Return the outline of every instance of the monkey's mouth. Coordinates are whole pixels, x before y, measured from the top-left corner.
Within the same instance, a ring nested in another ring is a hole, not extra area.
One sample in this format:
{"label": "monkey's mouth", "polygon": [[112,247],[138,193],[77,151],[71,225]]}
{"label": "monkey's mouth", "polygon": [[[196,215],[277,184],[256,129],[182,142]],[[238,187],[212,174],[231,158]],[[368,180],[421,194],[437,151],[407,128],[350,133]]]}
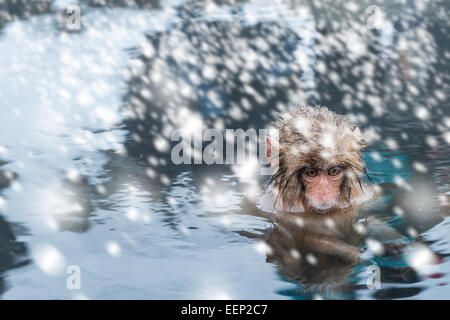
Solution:
{"label": "monkey's mouth", "polygon": [[335,206],[337,202],[337,200],[329,201],[319,201],[313,198],[312,199],[308,199],[308,206],[317,211],[327,212]]}
{"label": "monkey's mouth", "polygon": [[328,203],[324,204],[314,205],[313,208],[319,211],[329,211],[333,206],[333,204],[326,204]]}

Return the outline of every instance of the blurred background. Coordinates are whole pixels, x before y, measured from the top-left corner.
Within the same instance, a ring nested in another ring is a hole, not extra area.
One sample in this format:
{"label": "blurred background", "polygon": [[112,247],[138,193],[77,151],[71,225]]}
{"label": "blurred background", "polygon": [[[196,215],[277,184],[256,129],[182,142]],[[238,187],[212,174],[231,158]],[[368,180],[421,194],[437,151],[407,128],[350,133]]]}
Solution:
{"label": "blurred background", "polygon": [[[3,299],[411,299],[450,299],[449,188],[450,179],[449,24],[450,2],[442,0],[342,1],[277,0],[231,1],[159,0],[0,0],[0,294]],[[343,241],[343,258],[321,252],[303,237],[311,230],[321,237],[328,220],[308,223],[310,230],[287,221],[274,221],[273,216],[256,208],[268,177],[258,175],[252,166],[205,165],[174,165],[170,156],[174,143],[169,139],[176,128],[190,134],[199,127],[220,129],[268,129],[274,119],[297,104],[324,105],[358,123],[369,145],[364,154],[370,176],[383,196],[345,220],[333,225],[333,235]],[[381,269],[381,288],[371,289],[365,284],[373,264]],[[75,288],[68,286],[69,266],[79,266],[81,284]]]}

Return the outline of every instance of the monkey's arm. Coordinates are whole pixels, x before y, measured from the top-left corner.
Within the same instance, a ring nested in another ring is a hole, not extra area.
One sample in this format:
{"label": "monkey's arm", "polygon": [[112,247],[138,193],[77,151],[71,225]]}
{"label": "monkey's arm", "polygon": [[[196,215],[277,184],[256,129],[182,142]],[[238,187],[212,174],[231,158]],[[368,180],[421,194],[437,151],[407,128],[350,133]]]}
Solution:
{"label": "monkey's arm", "polygon": [[402,249],[409,245],[411,241],[406,237],[400,233],[394,228],[390,226],[385,222],[374,217],[367,217],[366,231],[365,235],[367,244],[374,243],[369,241],[375,241],[375,242],[383,245],[380,255],[391,255],[400,253]]}

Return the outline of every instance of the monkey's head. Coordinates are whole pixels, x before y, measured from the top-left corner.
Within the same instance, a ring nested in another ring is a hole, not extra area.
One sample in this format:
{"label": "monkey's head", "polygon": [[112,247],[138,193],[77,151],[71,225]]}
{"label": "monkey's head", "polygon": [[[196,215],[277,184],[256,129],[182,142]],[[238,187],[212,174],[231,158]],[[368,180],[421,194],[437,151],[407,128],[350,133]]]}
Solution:
{"label": "monkey's head", "polygon": [[274,207],[287,211],[304,211],[325,213],[334,211],[341,208],[348,207],[358,200],[365,191],[361,177],[367,174],[364,163],[361,157],[360,150],[366,146],[362,141],[361,131],[348,119],[331,111],[324,107],[311,107],[307,106],[285,115],[280,121],[275,123],[278,129],[278,140],[268,137],[267,142],[266,154],[272,165],[276,168],[269,184],[275,198]]}

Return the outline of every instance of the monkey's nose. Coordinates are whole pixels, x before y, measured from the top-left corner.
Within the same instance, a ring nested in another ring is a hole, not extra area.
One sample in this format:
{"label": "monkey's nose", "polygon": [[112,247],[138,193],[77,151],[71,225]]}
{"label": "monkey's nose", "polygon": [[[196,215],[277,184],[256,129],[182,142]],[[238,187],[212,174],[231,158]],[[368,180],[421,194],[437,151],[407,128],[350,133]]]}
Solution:
{"label": "monkey's nose", "polygon": [[323,202],[329,202],[333,200],[334,196],[331,192],[321,192],[323,193],[319,193],[319,200]]}

